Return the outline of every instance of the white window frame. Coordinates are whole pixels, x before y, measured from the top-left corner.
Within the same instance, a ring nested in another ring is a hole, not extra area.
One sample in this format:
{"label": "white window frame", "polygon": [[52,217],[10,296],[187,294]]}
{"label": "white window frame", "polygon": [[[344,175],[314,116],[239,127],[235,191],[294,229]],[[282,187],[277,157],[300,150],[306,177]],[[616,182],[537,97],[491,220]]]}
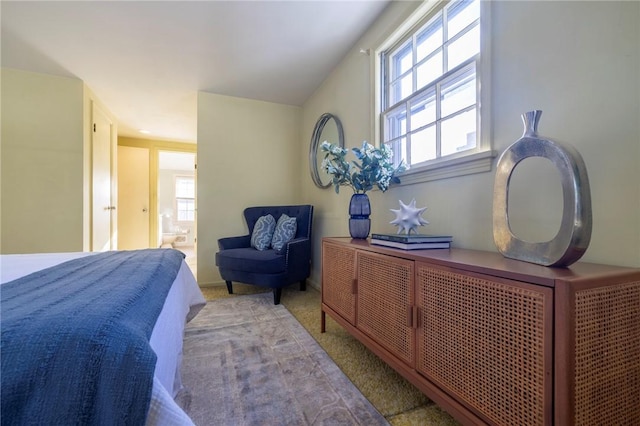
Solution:
{"label": "white window frame", "polygon": [[[195,220],[195,176],[191,175],[174,175],[174,199],[175,207],[176,223],[189,224],[193,223]],[[190,220],[180,220],[179,200],[189,200],[193,202],[194,210],[193,208],[194,219]],[[178,196],[178,190],[177,192],[178,183],[180,179],[185,179],[192,180],[194,185],[194,197],[186,197]]]}
{"label": "white window frame", "polygon": [[[447,78],[475,62],[477,100],[476,145],[474,149],[467,150],[413,165],[401,175],[402,184],[409,184],[490,171],[496,152],[492,150],[491,135],[491,118],[490,97],[491,89],[490,56],[491,1],[480,1],[480,54],[476,59],[468,60],[446,73],[441,79]],[[426,0],[379,46],[371,56],[374,108],[373,107],[374,139],[378,147],[383,142],[383,120],[385,82],[383,78],[383,55],[401,41],[413,36],[434,16],[450,2],[445,0]],[[415,93],[423,93],[422,89]]]}

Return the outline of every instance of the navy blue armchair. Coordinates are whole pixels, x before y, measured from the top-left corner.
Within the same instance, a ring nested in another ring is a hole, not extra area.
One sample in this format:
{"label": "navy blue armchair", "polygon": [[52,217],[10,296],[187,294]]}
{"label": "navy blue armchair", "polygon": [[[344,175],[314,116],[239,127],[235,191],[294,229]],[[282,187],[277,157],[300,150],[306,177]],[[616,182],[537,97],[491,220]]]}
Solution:
{"label": "navy blue armchair", "polygon": [[[219,269],[221,277],[225,280],[229,294],[233,294],[232,281],[272,288],[274,295],[274,304],[279,304],[283,287],[299,282],[301,291],[306,291],[306,279],[310,276],[311,254],[311,241],[313,210],[313,205],[293,205],[291,206],[275,206],[249,207],[244,210],[244,215],[250,234],[241,236],[222,238],[218,240],[219,251],[215,255],[216,264]],[[272,248],[264,250],[258,250],[251,246],[251,236],[257,221],[261,217],[270,214],[277,221],[282,214],[296,218],[297,229],[294,238],[288,242],[279,251]]]}

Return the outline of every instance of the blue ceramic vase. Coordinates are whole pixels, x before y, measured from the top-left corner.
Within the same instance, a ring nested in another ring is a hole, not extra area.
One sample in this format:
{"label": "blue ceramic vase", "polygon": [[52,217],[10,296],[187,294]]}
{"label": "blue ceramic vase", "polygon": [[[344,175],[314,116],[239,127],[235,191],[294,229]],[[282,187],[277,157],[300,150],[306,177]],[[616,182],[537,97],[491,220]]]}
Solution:
{"label": "blue ceramic vase", "polygon": [[357,239],[365,239],[369,236],[371,222],[369,217],[371,213],[369,198],[366,194],[355,193],[351,198],[349,206],[349,212],[350,216],[349,223],[349,231],[352,238]]}

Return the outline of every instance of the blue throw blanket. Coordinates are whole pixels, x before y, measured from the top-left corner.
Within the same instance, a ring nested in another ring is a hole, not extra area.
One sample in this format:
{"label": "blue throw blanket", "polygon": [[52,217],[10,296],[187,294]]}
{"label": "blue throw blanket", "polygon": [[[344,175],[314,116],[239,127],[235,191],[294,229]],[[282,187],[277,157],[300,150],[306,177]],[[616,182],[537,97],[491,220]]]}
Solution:
{"label": "blue throw blanket", "polygon": [[149,344],[150,335],[184,257],[181,252],[170,249],[150,249],[131,251],[107,252],[69,261],[2,285],[1,290],[1,425],[144,425],[149,407],[156,356]]}

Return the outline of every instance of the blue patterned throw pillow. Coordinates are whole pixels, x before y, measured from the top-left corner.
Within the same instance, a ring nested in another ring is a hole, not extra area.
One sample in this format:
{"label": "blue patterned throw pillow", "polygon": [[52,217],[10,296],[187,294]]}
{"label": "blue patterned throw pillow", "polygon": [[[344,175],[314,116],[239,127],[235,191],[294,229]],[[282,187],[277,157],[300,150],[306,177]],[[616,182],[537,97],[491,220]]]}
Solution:
{"label": "blue patterned throw pillow", "polygon": [[276,226],[276,222],[273,216],[269,214],[265,216],[261,216],[257,221],[254,227],[251,237],[251,246],[261,251],[269,249]]}
{"label": "blue patterned throw pillow", "polygon": [[278,220],[273,237],[271,244],[272,248],[278,251],[282,249],[287,242],[294,238],[296,233],[297,227],[297,221],[295,217],[290,217],[283,213]]}

